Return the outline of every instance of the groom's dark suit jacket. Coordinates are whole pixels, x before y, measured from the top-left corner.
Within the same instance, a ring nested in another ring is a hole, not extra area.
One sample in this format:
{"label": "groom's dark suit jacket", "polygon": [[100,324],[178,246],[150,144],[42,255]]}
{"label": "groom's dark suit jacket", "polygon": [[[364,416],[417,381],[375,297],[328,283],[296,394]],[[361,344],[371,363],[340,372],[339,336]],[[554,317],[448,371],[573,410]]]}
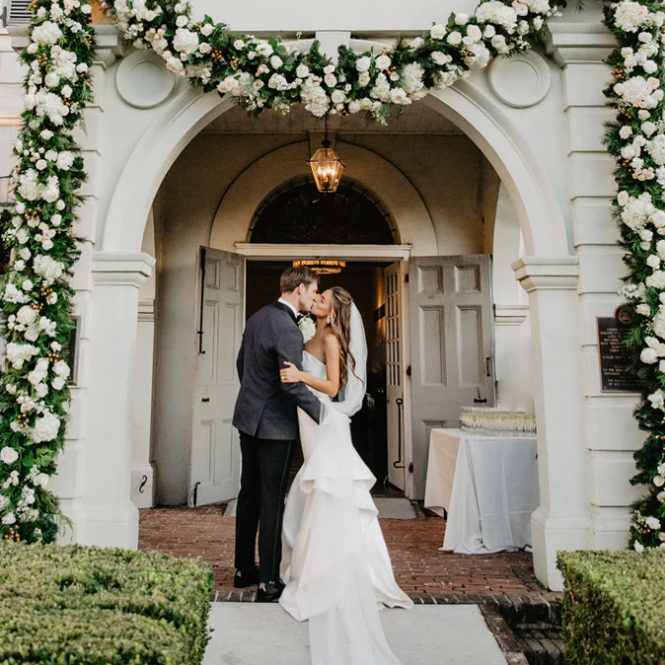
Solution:
{"label": "groom's dark suit jacket", "polygon": [[297,407],[301,408],[319,423],[323,406],[320,400],[302,383],[286,384],[281,382],[279,371],[285,367],[284,362],[289,361],[302,370],[303,338],[291,309],[281,303],[277,302],[258,310],[247,322],[237,363],[241,386],[234,412],[233,425],[242,432],[261,439],[292,440],[298,437]]}

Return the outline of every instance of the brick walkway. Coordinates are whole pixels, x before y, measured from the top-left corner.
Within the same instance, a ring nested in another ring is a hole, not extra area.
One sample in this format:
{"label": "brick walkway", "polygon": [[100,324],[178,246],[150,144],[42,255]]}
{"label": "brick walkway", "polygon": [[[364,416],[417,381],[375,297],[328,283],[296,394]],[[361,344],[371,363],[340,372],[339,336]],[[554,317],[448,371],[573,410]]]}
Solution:
{"label": "brick walkway", "polygon": [[[531,554],[523,552],[486,555],[459,555],[440,551],[446,523],[440,518],[422,516],[416,520],[382,520],[381,524],[392,559],[397,580],[402,589],[409,594],[504,595],[557,595],[543,590],[534,576]],[[161,551],[180,557],[190,558],[199,557],[213,565],[216,590],[232,589],[235,518],[223,516],[220,506],[207,506],[198,508],[172,508],[144,509],[140,511],[140,549]]]}

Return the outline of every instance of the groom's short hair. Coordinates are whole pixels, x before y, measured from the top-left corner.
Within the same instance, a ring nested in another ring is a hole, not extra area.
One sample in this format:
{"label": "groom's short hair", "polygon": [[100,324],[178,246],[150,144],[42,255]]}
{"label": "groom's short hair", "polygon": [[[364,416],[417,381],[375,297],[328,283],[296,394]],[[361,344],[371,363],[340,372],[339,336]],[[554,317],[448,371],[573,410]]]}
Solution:
{"label": "groom's short hair", "polygon": [[312,282],[318,282],[318,277],[313,270],[306,266],[299,266],[295,267],[290,267],[282,273],[280,280],[280,288],[282,293],[290,293],[297,289],[300,284],[304,284],[307,288]]}

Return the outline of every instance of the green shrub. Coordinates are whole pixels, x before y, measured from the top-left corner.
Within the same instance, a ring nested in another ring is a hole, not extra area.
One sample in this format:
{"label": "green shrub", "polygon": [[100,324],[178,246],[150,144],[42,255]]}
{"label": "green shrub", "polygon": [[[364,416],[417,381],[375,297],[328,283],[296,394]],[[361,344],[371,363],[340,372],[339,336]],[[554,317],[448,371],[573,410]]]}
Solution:
{"label": "green shrub", "polygon": [[[200,664],[208,641],[207,620],[213,579],[210,567],[195,561],[178,559],[161,553],[143,553],[118,549],[103,549],[92,547],[5,543],[0,548],[0,605],[7,607],[27,607],[35,601],[40,615],[76,617],[90,612],[99,617],[115,617],[116,635],[122,635],[126,621],[134,650],[116,662]],[[152,626],[145,639],[140,638],[140,628],[147,620]],[[178,648],[161,649],[174,635],[178,637]],[[110,647],[112,637],[99,642],[102,652]],[[161,637],[152,641],[151,634],[159,627]],[[97,663],[103,660],[74,660],[73,663]],[[58,660],[36,660],[40,662],[58,663]],[[91,631],[102,640],[104,633]]]}
{"label": "green shrub", "polygon": [[566,658],[573,665],[665,665],[665,553],[658,551],[648,551],[641,554],[632,551],[612,552],[590,552],[559,553],[558,566],[565,578],[565,592],[562,604],[563,632],[566,645]]}
{"label": "green shrub", "polygon": [[159,621],[132,614],[125,614],[111,610],[87,609],[67,609],[55,611],[36,602],[17,599],[16,601],[0,603],[0,664],[7,665],[18,663],[61,665],[177,665],[191,662],[181,635],[172,625],[165,621]]}

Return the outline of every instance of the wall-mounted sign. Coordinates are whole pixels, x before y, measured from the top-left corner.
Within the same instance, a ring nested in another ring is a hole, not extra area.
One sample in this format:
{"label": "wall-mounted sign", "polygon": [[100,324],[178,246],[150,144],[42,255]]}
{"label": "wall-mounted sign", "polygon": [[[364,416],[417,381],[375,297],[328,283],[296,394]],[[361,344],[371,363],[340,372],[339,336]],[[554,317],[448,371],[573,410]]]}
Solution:
{"label": "wall-mounted sign", "polygon": [[631,360],[629,352],[624,343],[630,328],[633,318],[632,310],[626,306],[620,306],[616,311],[614,317],[597,317],[598,339],[602,392],[641,392],[641,386],[639,380],[629,369]]}

